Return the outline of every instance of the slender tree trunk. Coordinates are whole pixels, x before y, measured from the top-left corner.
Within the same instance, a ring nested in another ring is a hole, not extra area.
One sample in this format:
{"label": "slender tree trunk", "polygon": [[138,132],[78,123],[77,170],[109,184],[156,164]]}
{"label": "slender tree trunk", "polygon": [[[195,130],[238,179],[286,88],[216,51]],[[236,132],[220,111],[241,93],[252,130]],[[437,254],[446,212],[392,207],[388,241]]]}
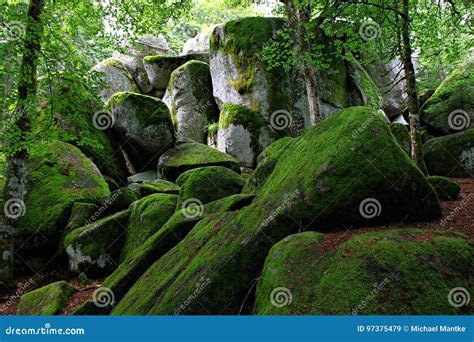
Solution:
{"label": "slender tree trunk", "polygon": [[28,151],[25,145],[28,134],[31,130],[31,119],[36,109],[35,103],[37,74],[38,53],[41,47],[41,41],[43,34],[43,26],[40,17],[44,9],[44,0],[30,0],[23,46],[23,54],[18,85],[18,103],[14,113],[15,117],[14,124],[21,133],[14,142],[3,142],[17,148],[13,154],[7,157],[6,183],[4,197],[7,204],[9,200],[11,205],[4,208],[5,214],[2,218],[0,244],[2,251],[0,262],[0,289],[10,289],[14,285],[13,274],[13,254],[14,236],[18,232],[21,213],[25,211],[24,202],[26,191],[26,176],[28,156]]}
{"label": "slender tree trunk", "polygon": [[403,15],[402,20],[402,60],[404,67],[406,82],[406,91],[408,99],[409,123],[410,127],[411,157],[423,172],[426,172],[421,145],[419,122],[419,103],[416,86],[416,81],[415,70],[412,61],[412,52],[410,36],[410,21],[409,17],[410,11],[409,4],[409,0],[403,0],[403,7],[402,11]]}
{"label": "slender tree trunk", "polygon": [[310,31],[310,21],[311,15],[309,6],[295,6],[294,1],[290,0],[282,0],[287,8],[289,22],[293,24],[293,40],[296,42],[298,50],[298,57],[302,58],[301,62],[304,80],[307,93],[309,109],[309,113],[313,126],[321,120],[320,113],[320,96],[317,84],[317,76],[314,67],[309,60],[310,48],[310,37],[315,33]]}

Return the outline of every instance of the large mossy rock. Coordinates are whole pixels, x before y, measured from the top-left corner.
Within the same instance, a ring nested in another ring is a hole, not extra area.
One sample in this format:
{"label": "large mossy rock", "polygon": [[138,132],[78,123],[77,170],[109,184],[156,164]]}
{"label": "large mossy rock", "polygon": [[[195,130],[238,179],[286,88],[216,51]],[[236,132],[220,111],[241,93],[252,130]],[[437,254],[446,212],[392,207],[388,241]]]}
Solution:
{"label": "large mossy rock", "polygon": [[229,196],[240,193],[245,183],[242,177],[234,171],[222,166],[209,166],[190,170],[180,175],[176,182],[181,187],[177,209],[181,209],[185,207],[187,203],[194,202],[205,204]]}
{"label": "large mossy rock", "polygon": [[71,232],[76,229],[84,226],[91,223],[97,219],[100,208],[99,206],[93,203],[89,203],[75,202],[72,207],[71,212],[67,224],[64,229],[62,233],[61,244],[63,241],[65,236],[67,236]]}
{"label": "large mossy rock", "polygon": [[162,55],[148,56],[144,58],[144,66],[150,82],[154,88],[160,91],[165,91],[168,86],[172,73],[178,68],[187,62],[194,60],[201,61],[207,63],[209,62],[209,53],[193,53],[181,56],[168,56]]}
{"label": "large mossy rock", "polygon": [[83,273],[94,276],[107,274],[114,270],[118,265],[120,252],[124,242],[125,234],[130,213],[129,209],[123,211],[76,229],[69,233],[64,239],[62,248],[66,251],[69,261],[69,268],[71,272]]}
{"label": "large mossy rock", "polygon": [[160,180],[145,181],[137,187],[139,191],[141,197],[145,197],[152,194],[156,193],[179,194],[180,188],[179,186],[171,182],[159,179]]}
{"label": "large mossy rock", "polygon": [[423,106],[421,120],[436,131],[446,134],[455,133],[465,129],[474,128],[474,58],[471,58],[448,76],[438,87],[434,93]]}
{"label": "large mossy rock", "polygon": [[[260,113],[263,117],[270,121],[278,121],[277,116],[283,119],[284,127],[289,129],[297,135],[302,128],[311,127],[314,123],[314,118],[309,117],[307,93],[302,68],[298,65],[287,71],[278,66],[271,68],[260,55],[263,49],[271,43],[279,40],[277,32],[285,28],[285,21],[280,18],[250,17],[231,21],[215,28],[211,37],[210,46],[211,55],[210,64],[214,95],[217,103],[222,110],[222,104],[240,104]],[[348,68],[343,60],[338,58],[334,48],[330,43],[330,39],[323,39],[322,54],[327,59],[326,63],[332,67],[324,71],[316,71],[321,98],[320,105],[320,115],[323,120],[343,108],[366,103],[373,96],[366,96],[365,89],[360,92],[362,86],[370,84],[372,89],[366,93],[379,92],[366,73],[354,68]],[[315,41],[313,45],[322,45]],[[285,42],[280,42],[284,47]]]}
{"label": "large mossy rock", "polygon": [[108,102],[108,107],[110,107],[114,120],[113,129],[120,137],[124,141],[123,148],[126,150],[131,161],[137,170],[141,170],[146,169],[155,164],[158,157],[168,149],[174,143],[174,130],[169,111],[166,105],[159,99],[144,95],[133,93],[121,92],[113,95]]}
{"label": "large mossy rock", "polygon": [[470,178],[474,177],[474,128],[469,130],[443,137],[431,139],[423,145],[423,151],[426,165],[430,174],[448,177],[453,177]]}
{"label": "large mossy rock", "polygon": [[407,155],[411,156],[411,145],[410,134],[409,130],[405,125],[398,123],[391,123],[389,126],[392,133],[395,137],[400,146],[407,154]]}
{"label": "large mossy rock", "polygon": [[444,315],[468,314],[469,306],[456,307],[450,304],[450,291],[455,288],[473,289],[473,278],[474,246],[466,236],[451,231],[441,232],[433,232],[416,229],[405,229],[385,232],[365,233],[352,238],[338,246],[335,250],[324,251],[325,236],[319,233],[307,232],[290,236],[277,243],[270,251],[265,263],[263,272],[256,288],[255,313],[261,315]]}
{"label": "large mossy rock", "polygon": [[64,281],[59,281],[40,288],[27,293],[22,296],[17,308],[17,315],[43,315],[45,316],[58,315],[62,313],[71,297],[76,291],[76,289]]}
{"label": "large mossy rock", "polygon": [[[112,290],[117,301],[121,299],[130,288],[149,267],[159,258],[179,243],[200,220],[211,217],[219,213],[238,210],[250,204],[255,196],[251,195],[236,194],[204,205],[201,211],[192,215],[187,210],[179,210],[167,221],[165,225],[149,238],[126,259],[120,265],[117,270],[104,281],[103,286]],[[76,315],[93,314],[103,314],[108,312],[111,308],[105,309],[97,308],[91,300],[87,300],[77,311]]]}
{"label": "large mossy rock", "polygon": [[100,93],[100,96],[103,103],[107,103],[110,98],[117,92],[140,92],[125,64],[116,58],[109,58],[92,67],[92,72],[96,74],[102,85]]}
{"label": "large mossy rock", "polygon": [[186,63],[175,70],[171,75],[170,81],[165,95],[163,100],[167,105],[170,110],[172,118],[177,134],[177,140],[190,139],[202,143],[206,143],[206,126],[210,123],[218,121],[218,109],[213,97],[211,77],[208,63],[193,60]]}
{"label": "large mossy rock", "polygon": [[437,193],[438,197],[441,201],[452,201],[458,199],[461,188],[457,183],[453,182],[446,178],[441,176],[428,176],[427,179]]}
{"label": "large mossy rock", "polygon": [[45,126],[49,126],[48,136],[53,139],[69,143],[77,147],[96,164],[102,174],[109,176],[118,181],[123,181],[127,175],[127,170],[124,159],[120,151],[119,146],[108,130],[101,130],[101,115],[107,115],[102,109],[102,102],[94,93],[93,89],[85,83],[83,79],[60,73],[52,76],[51,80],[47,78],[42,79],[39,84],[38,96],[40,97],[39,116],[33,121],[33,131],[41,136]]}
{"label": "large mossy rock", "polygon": [[135,202],[130,207],[130,217],[127,229],[126,240],[121,253],[121,260],[124,260],[133,253],[133,251],[143,244],[147,239],[163,226],[174,213],[178,199],[178,195],[168,194],[153,194]]}
{"label": "large mossy rock", "polygon": [[[207,313],[234,314],[239,312],[258,274],[262,269],[267,254],[273,244],[289,235],[302,230],[326,230],[359,225],[438,218],[442,215],[438,199],[422,173],[398,145],[380,113],[365,107],[353,107],[345,110],[322,122],[291,142],[281,155],[272,173],[258,191],[251,205],[234,212],[227,212],[199,222],[180,243],[157,261],[146,271],[114,309],[113,314],[175,314]],[[379,204],[380,210],[372,212],[366,208],[360,209],[367,199]],[[206,283],[196,294],[196,284],[205,278]],[[190,295],[195,300],[189,301]]]}
{"label": "large mossy rock", "polygon": [[271,127],[267,120],[258,113],[244,106],[240,105],[223,104],[219,120],[219,126],[217,138],[217,149],[234,157],[245,167],[254,168],[256,164],[257,157],[263,150],[277,139],[278,135]]}
{"label": "large mossy rock", "polygon": [[25,260],[30,256],[43,256],[54,255],[63,230],[67,223],[74,202],[83,202],[98,203],[102,197],[109,193],[108,186],[97,167],[75,147],[69,144],[61,142],[44,142],[32,148],[28,163],[27,172],[27,194],[25,200],[25,214],[20,220],[21,228],[17,238],[18,251]]}
{"label": "large mossy rock", "polygon": [[167,180],[174,181],[179,175],[188,170],[200,167],[209,166],[223,166],[234,170],[238,170],[239,162],[233,157],[221,152],[216,149],[200,143],[190,142],[181,143],[165,152],[160,158],[158,162],[158,175],[159,177]]}

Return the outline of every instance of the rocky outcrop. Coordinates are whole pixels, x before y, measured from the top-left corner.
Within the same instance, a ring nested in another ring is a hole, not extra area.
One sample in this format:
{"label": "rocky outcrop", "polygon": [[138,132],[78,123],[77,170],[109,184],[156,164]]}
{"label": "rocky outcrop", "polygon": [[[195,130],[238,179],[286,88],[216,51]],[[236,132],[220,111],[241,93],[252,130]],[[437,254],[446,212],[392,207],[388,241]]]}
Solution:
{"label": "rocky outcrop", "polygon": [[112,314],[175,314],[222,313],[230,314],[239,312],[248,295],[252,283],[262,269],[266,255],[274,243],[302,229],[327,229],[360,224],[434,218],[442,215],[438,200],[424,176],[397,144],[380,114],[365,107],[354,107],[346,110],[322,122],[293,141],[282,154],[272,173],[258,191],[251,205],[235,212],[227,212],[199,221],[179,244],[153,264],[118,303],[113,310]]}
{"label": "rocky outcrop", "polygon": [[402,230],[381,231],[357,235],[339,245],[330,253],[323,253],[323,245],[328,237],[317,232],[307,232],[290,236],[280,241],[270,250],[257,285],[254,313],[260,315],[454,315],[463,313],[463,308],[452,304],[448,299],[452,288],[471,288],[469,265],[473,263],[474,247],[468,241],[466,236],[449,231],[439,231],[428,234],[423,230],[406,228]]}
{"label": "rocky outcrop", "polygon": [[167,105],[170,110],[173,122],[175,127],[178,140],[183,139],[190,139],[202,143],[206,143],[207,136],[206,127],[209,123],[218,121],[218,109],[213,98],[211,78],[208,64],[200,61],[193,60],[186,63],[176,69],[171,75],[170,81],[165,95],[163,100]]}
{"label": "rocky outcrop", "polygon": [[255,168],[257,156],[268,146],[278,138],[278,134],[264,118],[258,113],[241,105],[223,104],[219,120],[219,125],[217,137],[217,148],[221,151],[235,157],[244,167]]}
{"label": "rocky outcrop", "polygon": [[423,122],[436,132],[444,134],[450,134],[459,132],[470,128],[474,128],[474,56],[450,74],[438,87],[435,92],[427,101],[423,106],[421,118]]}
{"label": "rocky outcrop", "polygon": [[113,95],[118,92],[140,92],[125,64],[116,58],[110,58],[101,62],[92,68],[92,70],[102,85],[100,92],[100,97],[105,104],[111,97]]}
{"label": "rocky outcrop", "polygon": [[119,135],[123,142],[127,142],[123,146],[136,170],[145,170],[151,168],[161,154],[165,152],[174,143],[174,130],[168,108],[161,100],[148,96],[135,93],[131,93],[121,92],[114,95],[107,104],[111,111],[113,119],[113,130]]}
{"label": "rocky outcrop", "polygon": [[443,137],[431,139],[423,145],[423,151],[426,165],[430,174],[435,175],[449,177],[459,177],[470,178],[474,177],[474,128],[469,130]]}

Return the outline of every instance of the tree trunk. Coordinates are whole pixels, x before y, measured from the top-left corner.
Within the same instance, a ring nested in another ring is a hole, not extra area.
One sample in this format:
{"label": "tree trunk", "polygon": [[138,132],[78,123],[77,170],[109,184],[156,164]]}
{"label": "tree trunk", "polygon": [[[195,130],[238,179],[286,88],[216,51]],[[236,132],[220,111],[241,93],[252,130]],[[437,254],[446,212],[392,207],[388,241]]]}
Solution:
{"label": "tree trunk", "polygon": [[293,0],[281,1],[286,5],[288,14],[288,19],[290,23],[294,23],[293,31],[293,40],[296,42],[298,51],[297,58],[302,58],[301,62],[308,100],[309,114],[313,125],[317,124],[321,119],[320,116],[320,97],[317,85],[317,77],[314,67],[309,60],[310,39],[311,33],[309,28],[311,15],[309,6],[296,7]]}
{"label": "tree trunk", "polygon": [[13,251],[14,237],[19,229],[19,219],[25,211],[24,202],[26,191],[26,175],[28,156],[28,151],[26,147],[28,133],[31,131],[31,120],[36,110],[35,106],[38,54],[41,48],[41,41],[43,34],[43,26],[40,17],[44,9],[44,0],[30,0],[27,19],[24,41],[22,62],[18,84],[18,101],[14,116],[15,129],[21,132],[14,142],[3,142],[11,147],[15,148],[15,152],[7,157],[6,182],[4,196],[6,204],[4,208],[5,214],[2,218],[2,223],[0,227],[2,252],[0,263],[0,289],[10,289],[14,285],[13,274]]}
{"label": "tree trunk", "polygon": [[415,70],[412,61],[412,52],[410,36],[410,21],[409,16],[410,12],[409,5],[409,0],[403,0],[402,33],[402,60],[404,67],[406,83],[406,89],[408,100],[409,121],[410,129],[411,153],[411,157],[423,172],[426,172],[421,145],[419,122],[419,104],[416,86]]}

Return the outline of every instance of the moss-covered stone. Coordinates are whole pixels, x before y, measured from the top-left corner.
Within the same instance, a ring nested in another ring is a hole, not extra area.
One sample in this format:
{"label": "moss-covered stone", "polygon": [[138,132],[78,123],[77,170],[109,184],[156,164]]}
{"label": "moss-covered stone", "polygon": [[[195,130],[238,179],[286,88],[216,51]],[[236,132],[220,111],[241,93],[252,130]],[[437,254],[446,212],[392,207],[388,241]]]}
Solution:
{"label": "moss-covered stone", "polygon": [[17,308],[17,315],[45,315],[43,316],[59,315],[63,311],[67,304],[69,299],[76,291],[76,289],[64,281],[60,281],[48,285],[27,293],[22,296]]}
{"label": "moss-covered stone", "polygon": [[127,209],[132,203],[136,201],[141,197],[138,190],[127,187],[122,187],[112,192],[108,195],[101,199],[100,203],[100,207],[97,211],[95,215],[90,220],[90,222],[104,217]]}
{"label": "moss-covered stone", "polygon": [[94,276],[107,274],[114,270],[118,264],[118,258],[124,241],[126,229],[130,215],[130,210],[125,210],[74,230],[68,234],[65,238],[62,246],[65,250],[69,259],[69,269],[74,272],[83,273]]}
{"label": "moss-covered stone", "polygon": [[33,147],[28,163],[27,184],[27,194],[25,200],[26,211],[24,216],[20,219],[21,229],[17,238],[18,252],[30,255],[54,255],[63,230],[66,225],[74,202],[87,202],[98,203],[101,198],[109,193],[108,185],[95,165],[81,153],[79,149],[69,144],[61,142],[43,142]]}
{"label": "moss-covered stone", "polygon": [[139,170],[147,170],[153,165],[161,154],[173,144],[174,140],[174,130],[169,111],[166,105],[160,100],[150,96],[128,92],[120,92],[113,95],[108,102],[107,106],[110,110],[114,119],[112,128],[119,136],[123,141],[123,148],[127,153],[133,166]]}
{"label": "moss-covered stone", "polygon": [[[237,210],[250,204],[254,197],[253,195],[245,195],[237,194],[210,203],[205,205],[200,215],[192,216],[188,215],[182,210],[176,212],[168,221],[165,225],[149,238],[124,261],[120,265],[117,270],[104,281],[103,286],[111,289],[114,293],[116,301],[120,300],[145,270],[151,266],[154,262],[180,242],[196,224],[199,221],[203,218],[210,217],[218,213]],[[108,310],[102,310],[93,305],[92,301],[87,301],[73,313],[79,315],[90,314],[104,314]]]}
{"label": "moss-covered stone", "polygon": [[221,151],[233,156],[240,162],[242,166],[253,168],[255,167],[257,156],[268,146],[278,138],[278,134],[273,130],[267,120],[258,113],[242,105],[223,104],[219,120],[219,126],[217,138],[217,148]]}
{"label": "moss-covered stone", "polygon": [[410,156],[411,154],[411,145],[410,134],[407,127],[405,125],[397,123],[391,123],[389,126],[392,133],[395,137],[398,143],[403,150]]}
{"label": "moss-covered stone", "polygon": [[450,290],[456,287],[472,288],[472,268],[474,247],[465,236],[451,231],[441,232],[433,232],[416,229],[404,229],[385,232],[367,233],[356,236],[338,246],[334,251],[323,252],[324,235],[310,232],[289,236],[272,247],[265,262],[264,270],[257,286],[254,313],[262,315],[350,315],[436,315],[467,314],[470,309],[466,306],[458,308],[450,304],[448,297]]}
{"label": "moss-covered stone", "polygon": [[61,244],[65,236],[74,230],[78,228],[82,227],[95,220],[95,214],[99,209],[98,205],[91,203],[87,203],[77,202],[73,204],[70,217],[69,218],[66,226],[62,234]]}
{"label": "moss-covered stone", "polygon": [[82,80],[61,74],[54,74],[50,83],[46,84],[46,80],[40,81],[39,93],[40,101],[39,114],[33,123],[33,130],[40,135],[45,126],[49,126],[48,136],[57,140],[73,144],[95,163],[102,173],[109,176],[118,181],[122,181],[126,178],[127,172],[124,159],[119,150],[119,146],[107,130],[99,130],[94,126],[95,122],[94,114],[99,112],[102,108],[102,102],[94,95],[94,91],[86,86]]}
{"label": "moss-covered stone", "polygon": [[434,189],[438,197],[442,201],[450,201],[457,200],[459,196],[460,190],[460,186],[456,183],[451,181],[444,177],[440,176],[428,176],[427,179]]}
{"label": "moss-covered stone", "polygon": [[[258,191],[251,205],[234,212],[228,212],[199,222],[181,242],[152,265],[132,287],[114,309],[113,314],[183,314],[214,313],[227,314],[238,313],[263,265],[268,252],[273,244],[289,235],[302,230],[326,230],[354,226],[404,220],[429,219],[441,216],[441,211],[437,197],[421,172],[399,146],[379,113],[366,107],[353,107],[345,110],[322,122],[293,141],[283,152],[271,175]],[[359,210],[362,202],[369,198],[377,199],[381,210],[373,216],[363,215]],[[206,286],[196,293],[196,284],[206,278]]]}
{"label": "moss-covered stone", "polygon": [[430,174],[448,177],[459,177],[470,178],[474,177],[474,128],[465,131],[447,136],[432,139],[422,146],[426,165]]}
{"label": "moss-covered stone", "polygon": [[138,190],[139,188],[140,196],[143,197],[156,193],[179,194],[180,187],[177,185],[171,182],[163,180],[155,180],[151,181],[146,181],[139,185]]}
{"label": "moss-covered stone", "polygon": [[244,185],[244,181],[240,175],[233,171],[223,166],[209,166],[190,170],[180,175],[176,181],[181,187],[177,209],[181,209],[186,204],[187,200],[196,199],[205,204],[231,195],[240,193]]}
{"label": "moss-covered stone", "polygon": [[164,178],[173,181],[181,174],[186,171],[192,169],[205,166],[223,166],[234,170],[238,169],[239,163],[236,159],[213,148],[203,144],[191,142],[179,144],[175,147],[170,149],[161,156],[158,162],[158,174],[160,178]]}
{"label": "moss-covered stone", "polygon": [[135,249],[140,246],[152,235],[165,224],[175,211],[178,196],[170,194],[162,194],[158,193],[146,197],[133,203],[130,207],[130,212],[131,212],[127,230],[126,240],[121,253],[121,261],[125,260],[128,256],[132,254]]}
{"label": "moss-covered stone", "polygon": [[447,134],[454,133],[464,129],[474,128],[474,58],[471,58],[448,76],[438,87],[435,92],[423,106],[422,111],[421,120],[435,130]]}

